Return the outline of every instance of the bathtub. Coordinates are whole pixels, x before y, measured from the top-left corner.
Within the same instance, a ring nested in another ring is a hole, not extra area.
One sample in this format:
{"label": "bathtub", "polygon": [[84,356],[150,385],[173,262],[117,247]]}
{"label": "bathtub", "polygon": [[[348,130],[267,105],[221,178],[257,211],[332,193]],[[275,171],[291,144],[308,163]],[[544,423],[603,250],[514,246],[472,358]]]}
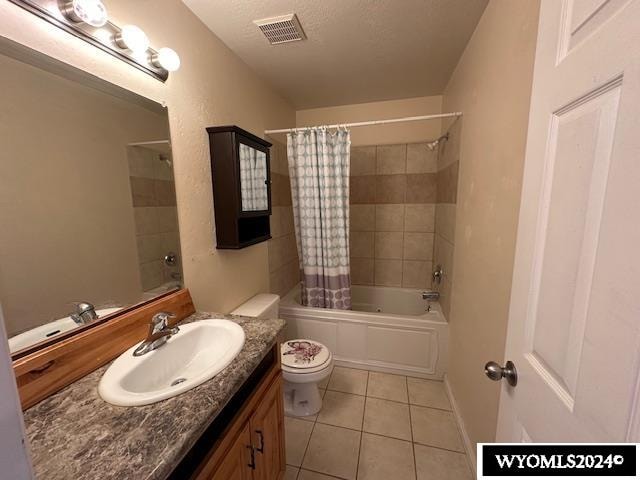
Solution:
{"label": "bathtub", "polygon": [[300,305],[300,287],[296,286],[281,299],[279,316],[287,321],[286,339],[307,338],[323,343],[332,351],[336,365],[435,379],[442,379],[446,371],[448,339],[448,325],[437,302],[431,302],[431,308],[427,312],[427,302],[422,299],[420,290],[386,287],[352,286],[352,299],[353,309],[349,311],[306,307]]}

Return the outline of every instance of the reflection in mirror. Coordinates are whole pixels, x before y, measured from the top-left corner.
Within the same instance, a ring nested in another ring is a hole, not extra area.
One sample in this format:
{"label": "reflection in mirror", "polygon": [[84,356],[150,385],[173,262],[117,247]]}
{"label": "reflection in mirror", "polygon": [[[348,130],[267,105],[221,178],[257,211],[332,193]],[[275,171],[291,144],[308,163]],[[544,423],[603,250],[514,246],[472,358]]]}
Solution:
{"label": "reflection in mirror", "polygon": [[101,319],[133,304],[144,302],[181,286],[182,277],[173,166],[166,110],[157,104],[48,59],[0,49],[0,136],[3,140],[3,155],[0,166],[0,297],[12,354]]}
{"label": "reflection in mirror", "polygon": [[266,153],[244,144],[240,142],[239,147],[240,175],[241,191],[241,203],[243,211],[263,211],[268,210],[267,169]]}

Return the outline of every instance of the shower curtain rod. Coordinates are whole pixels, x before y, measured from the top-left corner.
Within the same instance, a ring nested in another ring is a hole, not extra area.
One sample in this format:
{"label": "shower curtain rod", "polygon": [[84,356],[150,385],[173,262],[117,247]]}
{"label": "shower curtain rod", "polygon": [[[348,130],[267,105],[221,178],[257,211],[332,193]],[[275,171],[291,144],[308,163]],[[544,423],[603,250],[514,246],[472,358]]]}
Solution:
{"label": "shower curtain rod", "polygon": [[[329,125],[323,126],[327,128],[352,127],[387,124],[413,121],[426,120],[462,116],[462,112],[453,112],[448,113],[418,116],[381,120],[366,121],[342,124]],[[288,133],[317,127],[300,127],[297,128],[269,130],[265,130],[265,134]]]}

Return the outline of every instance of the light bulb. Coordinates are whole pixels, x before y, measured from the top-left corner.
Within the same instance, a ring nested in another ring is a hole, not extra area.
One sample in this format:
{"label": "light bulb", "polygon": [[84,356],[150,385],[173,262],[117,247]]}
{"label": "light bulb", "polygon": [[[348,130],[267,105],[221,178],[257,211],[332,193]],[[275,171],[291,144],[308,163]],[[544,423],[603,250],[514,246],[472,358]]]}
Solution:
{"label": "light bulb", "polygon": [[163,68],[170,72],[178,70],[180,66],[180,57],[172,48],[164,47],[160,48],[158,52],[152,56],[151,61],[154,66]]}
{"label": "light bulb", "polygon": [[142,29],[134,25],[125,25],[115,37],[115,41],[118,46],[124,49],[128,49],[135,53],[144,53],[149,47],[149,41]]}
{"label": "light bulb", "polygon": [[65,3],[61,10],[62,13],[69,19],[77,23],[83,22],[94,27],[103,27],[107,22],[108,16],[106,8],[100,0],[73,0]]}

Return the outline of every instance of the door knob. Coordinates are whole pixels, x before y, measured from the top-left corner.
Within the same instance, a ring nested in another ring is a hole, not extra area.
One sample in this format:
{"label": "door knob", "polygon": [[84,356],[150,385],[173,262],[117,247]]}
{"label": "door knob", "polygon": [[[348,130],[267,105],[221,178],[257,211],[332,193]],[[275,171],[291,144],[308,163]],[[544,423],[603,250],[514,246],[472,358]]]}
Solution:
{"label": "door knob", "polygon": [[485,366],[485,373],[488,378],[494,381],[499,381],[503,378],[505,378],[510,386],[515,387],[517,384],[518,377],[516,367],[512,361],[507,361],[504,367],[502,367],[497,363],[493,361],[489,361]]}

